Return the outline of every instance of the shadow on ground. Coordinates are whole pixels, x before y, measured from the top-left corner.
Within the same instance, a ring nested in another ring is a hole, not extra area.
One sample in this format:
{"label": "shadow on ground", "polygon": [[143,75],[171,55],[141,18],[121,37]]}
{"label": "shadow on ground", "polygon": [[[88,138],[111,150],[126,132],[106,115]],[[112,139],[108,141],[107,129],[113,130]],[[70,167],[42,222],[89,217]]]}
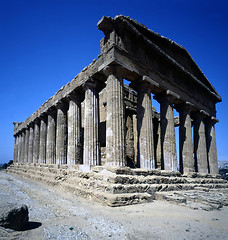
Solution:
{"label": "shadow on ground", "polygon": [[27,223],[22,230],[23,231],[31,230],[34,229],[39,228],[42,224],[43,223],[31,221]]}

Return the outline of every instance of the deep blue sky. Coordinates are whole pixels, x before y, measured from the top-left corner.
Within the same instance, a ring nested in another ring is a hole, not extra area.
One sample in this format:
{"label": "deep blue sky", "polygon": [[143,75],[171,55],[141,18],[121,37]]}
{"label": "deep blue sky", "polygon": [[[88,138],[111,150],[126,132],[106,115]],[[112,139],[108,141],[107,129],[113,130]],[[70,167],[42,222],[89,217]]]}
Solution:
{"label": "deep blue sky", "polygon": [[222,103],[217,104],[218,117],[220,121],[216,126],[218,156],[220,160],[228,160],[228,97],[227,93],[228,87],[227,75],[228,65],[227,57],[228,53],[228,8],[226,0],[174,0],[166,1],[162,0],[120,1],[107,1],[45,0],[0,0],[0,71],[1,91],[0,98],[1,106],[0,129],[0,163],[7,162],[13,158],[13,121],[23,121],[35,111],[61,87],[67,83],[95,58],[100,54],[99,43],[104,34],[97,29],[96,25],[103,15],[114,17],[119,14],[127,15],[139,21],[154,31],[175,41],[185,47],[210,81],[215,87],[223,99]]}

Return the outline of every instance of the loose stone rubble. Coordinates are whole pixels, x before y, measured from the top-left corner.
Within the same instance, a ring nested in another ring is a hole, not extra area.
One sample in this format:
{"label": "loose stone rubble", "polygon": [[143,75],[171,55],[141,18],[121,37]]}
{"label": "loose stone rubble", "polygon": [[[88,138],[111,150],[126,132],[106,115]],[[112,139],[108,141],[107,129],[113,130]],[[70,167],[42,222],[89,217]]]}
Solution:
{"label": "loose stone rubble", "polygon": [[[168,39],[148,29],[143,25],[130,18],[121,15],[114,18],[104,17],[98,22],[98,29],[102,31],[105,36],[100,42],[101,54],[69,83],[64,86],[25,121],[21,123],[14,123],[14,135],[15,139],[14,156],[14,163],[7,172],[21,174],[26,177],[56,185],[69,191],[104,202],[110,206],[117,206],[150,201],[157,198],[170,199],[172,195],[159,195],[160,192],[205,189],[227,188],[228,184],[218,176],[218,164],[215,134],[216,112],[215,104],[222,99],[188,53],[183,47]],[[178,166],[176,148],[175,127],[179,127],[179,152],[180,160]],[[160,114],[151,104],[151,94],[160,104]],[[174,108],[179,112],[179,117],[174,117]],[[123,84],[124,79],[131,82],[129,86]],[[178,195],[179,201],[184,196]]]}

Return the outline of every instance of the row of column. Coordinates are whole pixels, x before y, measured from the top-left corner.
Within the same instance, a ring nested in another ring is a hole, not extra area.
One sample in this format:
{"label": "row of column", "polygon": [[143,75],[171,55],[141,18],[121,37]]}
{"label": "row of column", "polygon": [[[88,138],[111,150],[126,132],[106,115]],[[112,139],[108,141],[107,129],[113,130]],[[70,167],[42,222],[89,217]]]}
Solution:
{"label": "row of column", "polygon": [[[195,172],[217,174],[218,170],[217,152],[215,134],[215,128],[216,118],[209,118],[203,111],[193,112],[194,108],[188,103],[177,106],[180,116],[179,139],[179,146],[180,168],[181,173]],[[155,156],[153,142],[153,119],[151,107],[151,94],[149,85],[146,82],[137,86],[138,88],[138,103],[137,107],[138,127],[138,165],[143,168],[150,169],[155,168]],[[173,96],[166,94],[161,94],[154,97],[160,104],[160,144],[161,150],[161,169],[177,171],[178,167],[177,162],[176,145],[173,106]],[[192,122],[191,115],[193,116],[194,138],[192,136]]]}
{"label": "row of column", "polygon": [[[75,95],[69,98],[69,109],[67,111],[65,102],[59,102],[56,106],[51,108],[48,112],[41,116],[28,127],[15,136],[14,161],[21,163],[35,163],[58,164],[66,164],[70,165],[82,163],[81,159],[82,155],[81,151],[82,147],[81,138],[81,99]],[[118,77],[115,72],[109,71],[107,78],[107,91],[109,91],[107,102],[107,117],[106,124],[107,128],[106,135],[106,166],[125,166],[125,160],[124,113],[124,106],[123,83],[122,78]],[[83,165],[100,165],[100,149],[98,136],[99,116],[99,97],[96,87],[96,81],[90,79],[83,87],[85,92],[84,109],[84,126],[83,159]]]}
{"label": "row of column", "polygon": [[[76,95],[69,98],[69,103],[68,118],[67,113],[66,104],[59,102],[55,107],[51,109],[32,124],[15,138],[15,146],[14,159],[19,162],[32,163],[63,164],[67,164],[71,165],[81,163],[82,154],[81,131],[81,99]],[[201,173],[217,173],[217,155],[215,137],[214,121],[210,120],[204,121],[204,113],[195,113],[194,128],[194,148],[193,148],[192,131],[191,109],[187,103],[178,108],[180,115],[180,155],[181,171],[184,173],[197,171]],[[123,80],[116,68],[109,68],[106,70],[107,80],[106,84],[107,98],[106,139],[106,166],[125,166],[125,116]],[[138,146],[138,164],[140,168],[152,169],[156,168],[153,133],[153,126],[151,104],[151,92],[148,84],[143,83],[136,88],[138,93],[137,110]],[[85,95],[84,128],[83,157],[83,164],[88,165],[100,165],[100,160],[99,141],[98,137],[99,115],[98,93],[96,89],[96,82],[91,79],[84,85]],[[177,161],[172,96],[163,94],[155,97],[160,102],[161,156],[162,169],[177,171]],[[194,149],[195,162],[193,159],[193,149]]]}

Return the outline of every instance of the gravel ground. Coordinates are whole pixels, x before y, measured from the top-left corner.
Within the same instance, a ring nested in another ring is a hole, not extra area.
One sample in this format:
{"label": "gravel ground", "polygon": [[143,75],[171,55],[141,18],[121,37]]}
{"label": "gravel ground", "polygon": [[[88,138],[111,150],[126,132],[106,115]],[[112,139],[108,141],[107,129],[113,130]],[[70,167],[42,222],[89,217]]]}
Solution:
{"label": "gravel ground", "polygon": [[227,225],[228,221],[228,207],[224,207],[220,210],[209,211],[197,210],[193,210],[187,207],[173,204],[161,201],[155,201],[151,203],[130,206],[111,208],[74,195],[46,185],[28,180],[15,175],[10,175],[3,171],[0,171],[0,205],[8,202],[26,204],[29,209],[29,224],[27,230],[21,231],[13,231],[8,229],[0,228],[0,239],[27,239],[32,240],[45,239],[81,239],[85,240],[94,239],[103,239],[134,240],[147,239],[182,239],[194,240],[201,239],[227,239],[228,233]]}

